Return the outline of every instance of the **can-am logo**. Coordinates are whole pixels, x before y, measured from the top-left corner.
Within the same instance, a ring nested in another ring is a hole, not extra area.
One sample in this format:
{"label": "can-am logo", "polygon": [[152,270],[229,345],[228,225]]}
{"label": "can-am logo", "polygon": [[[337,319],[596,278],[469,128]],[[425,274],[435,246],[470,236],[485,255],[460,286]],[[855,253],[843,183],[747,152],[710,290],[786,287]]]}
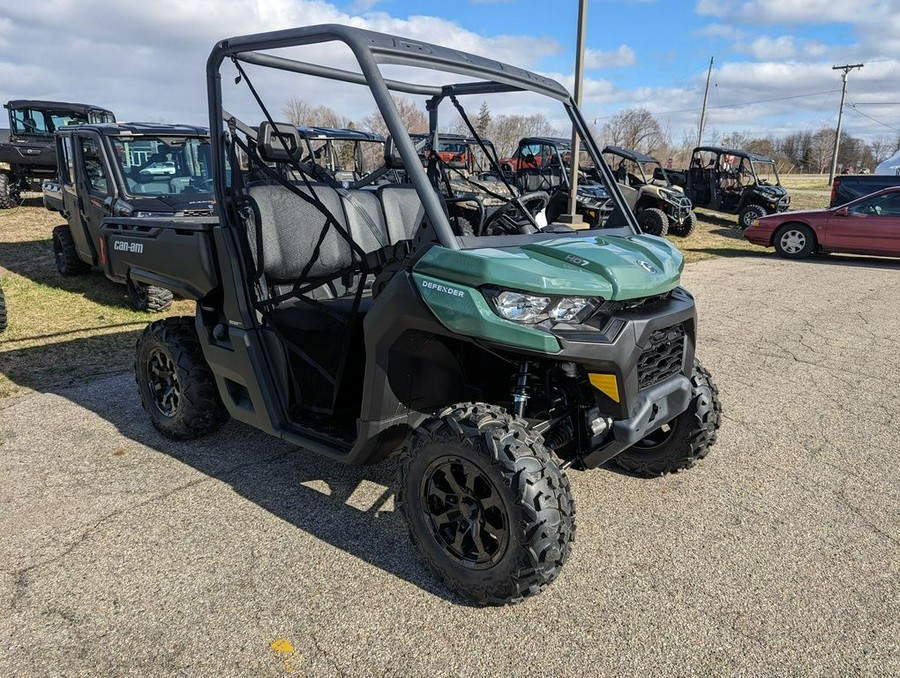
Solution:
{"label": "can-am logo", "polygon": [[657,269],[650,263],[644,260],[637,260],[638,265],[648,272],[651,273],[658,273]]}
{"label": "can-am logo", "polygon": [[126,252],[134,254],[142,254],[144,245],[141,243],[133,243],[125,241],[115,240],[117,241],[113,241],[113,247],[114,251]]}
{"label": "can-am logo", "polygon": [[462,297],[466,294],[461,290],[453,288],[426,280],[422,280],[422,287],[427,289],[457,297]]}

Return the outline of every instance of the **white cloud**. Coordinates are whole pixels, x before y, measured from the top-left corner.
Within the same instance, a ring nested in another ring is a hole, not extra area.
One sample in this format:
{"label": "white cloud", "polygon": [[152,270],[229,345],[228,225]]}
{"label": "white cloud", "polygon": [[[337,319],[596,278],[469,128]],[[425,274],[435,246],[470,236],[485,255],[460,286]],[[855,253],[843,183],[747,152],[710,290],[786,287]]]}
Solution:
{"label": "white cloud", "polygon": [[[446,46],[526,67],[535,67],[544,57],[560,52],[562,47],[550,38],[504,35],[485,37],[448,20],[426,16],[396,18],[380,11],[362,17],[349,15],[333,5],[317,0],[191,0],[157,0],[151,3],[111,2],[103,0],[32,0],[27,3],[8,3],[0,20],[0,99],[39,98],[92,102],[113,109],[122,120],[162,119],[167,121],[204,124],[207,119],[205,65],[210,51],[216,41],[232,36],[320,23],[342,23],[425,41],[436,41]],[[324,103],[355,120],[365,116],[373,107],[370,93],[362,88],[351,88],[352,94],[336,94],[326,81],[307,78],[302,92],[276,92],[285,99],[295,94],[318,103]],[[348,67],[350,60],[346,53],[327,45],[317,55]],[[280,109],[281,100],[272,105]]]}
{"label": "white cloud", "polygon": [[614,68],[634,65],[637,61],[636,54],[633,49],[628,46],[623,44],[614,50],[607,51],[590,49],[585,50],[584,64],[586,69],[593,69]]}

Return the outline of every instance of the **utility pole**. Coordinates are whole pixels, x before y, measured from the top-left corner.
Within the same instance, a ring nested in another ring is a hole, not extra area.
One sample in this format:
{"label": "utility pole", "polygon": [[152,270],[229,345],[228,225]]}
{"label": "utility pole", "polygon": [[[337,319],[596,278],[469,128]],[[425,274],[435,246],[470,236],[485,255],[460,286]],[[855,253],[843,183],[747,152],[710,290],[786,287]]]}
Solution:
{"label": "utility pole", "polygon": [[[571,166],[569,204],[568,214],[560,215],[560,222],[573,225],[577,228],[584,228],[582,217],[577,214],[577,197],[580,150],[580,138],[573,124],[571,147]],[[584,51],[584,41],[586,21],[586,0],[579,0],[579,7],[576,52],[574,96],[576,105],[580,110],[582,99],[582,78]]]}
{"label": "utility pole", "polygon": [[701,146],[706,114],[709,91],[714,61],[714,57],[711,57],[709,65],[705,91],[703,101],[699,124],[697,146]]}
{"label": "utility pole", "polygon": [[829,178],[829,186],[833,183],[836,173],[841,132],[842,120],[842,116],[844,105],[847,86],[848,75],[851,70],[856,69],[860,69],[865,65],[861,63],[859,64],[849,64],[841,66],[833,66],[832,70],[842,70],[842,89],[836,133],[833,150],[833,155]]}

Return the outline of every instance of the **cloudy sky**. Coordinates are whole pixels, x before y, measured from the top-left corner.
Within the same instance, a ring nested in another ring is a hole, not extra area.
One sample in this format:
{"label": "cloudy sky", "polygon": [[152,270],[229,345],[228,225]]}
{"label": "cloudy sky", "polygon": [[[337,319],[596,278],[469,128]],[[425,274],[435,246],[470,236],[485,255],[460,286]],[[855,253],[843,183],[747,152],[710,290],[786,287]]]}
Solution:
{"label": "cloudy sky", "polygon": [[[599,126],[620,109],[645,105],[676,139],[696,125],[709,59],[716,57],[708,127],[722,132],[778,133],[816,129],[835,123],[841,80],[831,65],[864,62],[864,69],[852,72],[844,121],[847,132],[867,138],[900,135],[900,0],[589,0],[584,115]],[[41,98],[91,102],[113,109],[122,120],[154,120],[206,124],[204,67],[210,49],[216,40],[233,35],[327,22],[341,22],[459,48],[551,75],[572,87],[577,0],[331,0],[30,0],[4,3],[0,13],[0,99]],[[322,88],[296,93],[316,103],[326,103],[353,119],[362,118],[358,100],[332,97]]]}

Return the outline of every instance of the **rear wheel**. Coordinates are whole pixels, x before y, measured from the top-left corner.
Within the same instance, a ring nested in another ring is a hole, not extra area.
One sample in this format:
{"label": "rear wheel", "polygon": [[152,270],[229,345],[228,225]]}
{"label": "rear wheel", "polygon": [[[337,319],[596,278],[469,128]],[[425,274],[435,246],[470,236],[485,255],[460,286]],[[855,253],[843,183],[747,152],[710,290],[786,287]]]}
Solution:
{"label": "rear wheel", "polygon": [[153,313],[163,312],[167,310],[171,307],[173,300],[173,296],[172,292],[163,288],[133,281],[129,279],[128,283],[128,293],[129,303],[135,310]]}
{"label": "rear wheel", "polygon": [[773,238],[773,243],[776,253],[780,256],[793,259],[800,259],[809,257],[816,250],[816,242],[814,233],[809,227],[803,224],[786,224],[777,230]]}
{"label": "rear wheel", "polygon": [[18,206],[20,197],[18,188],[8,174],[0,173],[0,209],[11,209]]}
{"label": "rear wheel", "polygon": [[640,211],[637,216],[639,224],[643,232],[651,235],[660,236],[664,236],[668,233],[669,223],[668,216],[661,210],[657,208],[648,208]]}
{"label": "rear wheel", "polygon": [[646,476],[657,476],[689,468],[708,454],[709,449],[715,442],[720,422],[722,409],[717,390],[709,372],[696,360],[691,374],[692,398],[686,411],[630,448],[615,457],[614,461],[627,471]]}
{"label": "rear wheel", "polygon": [[689,211],[687,217],[679,224],[675,222],[670,223],[669,229],[669,233],[681,237],[687,237],[691,235],[695,229],[697,224],[697,219],[696,215],[693,211]]}
{"label": "rear wheel", "polygon": [[56,265],[59,272],[65,276],[82,275],[90,271],[91,266],[80,259],[69,226],[64,224],[54,227],[52,234],[52,241]]}
{"label": "rear wheel", "polygon": [[567,477],[546,449],[540,436],[527,428],[526,423],[491,405],[468,403],[450,407],[415,430],[409,448],[400,458],[397,503],[408,523],[411,540],[427,564],[459,595],[481,604],[502,604],[516,602],[543,589],[557,577],[571,550],[574,533],[574,502]]}
{"label": "rear wheel", "polygon": [[738,212],[738,224],[741,230],[745,230],[751,226],[754,220],[764,217],[767,213],[763,206],[752,204],[744,207]]}
{"label": "rear wheel", "polygon": [[221,400],[213,374],[203,356],[193,319],[188,317],[176,317],[154,322],[145,329],[136,344],[135,375],[142,405],[157,430],[170,439],[181,440],[197,438],[214,432],[228,420],[229,415]]}

